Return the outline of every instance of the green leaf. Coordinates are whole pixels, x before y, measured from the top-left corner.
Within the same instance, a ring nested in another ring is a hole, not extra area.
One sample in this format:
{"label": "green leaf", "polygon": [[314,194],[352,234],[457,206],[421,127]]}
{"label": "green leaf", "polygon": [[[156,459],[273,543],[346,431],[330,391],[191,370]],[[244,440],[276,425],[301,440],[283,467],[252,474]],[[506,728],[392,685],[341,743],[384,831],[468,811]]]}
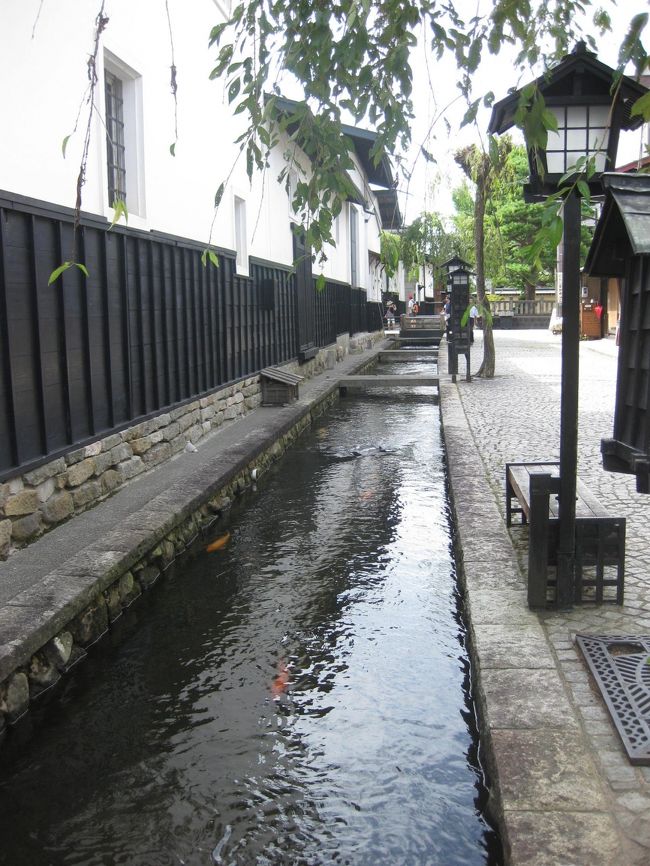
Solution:
{"label": "green leaf", "polygon": [[317,292],[321,293],[325,290],[326,286],[326,279],[323,273],[322,273],[317,276],[315,286]]}
{"label": "green leaf", "polygon": [[201,262],[204,267],[207,267],[208,260],[213,266],[218,268],[220,265],[218,256],[216,252],[212,249],[208,247],[202,252],[201,257]]}
{"label": "green leaf", "polygon": [[175,158],[175,154],[176,142],[175,142],[171,144],[169,148],[171,156]]}
{"label": "green leaf", "polygon": [[48,286],[53,284],[61,275],[63,273],[69,269],[74,263],[70,261],[67,261],[52,271],[49,277],[48,282]]}
{"label": "green leaf", "polygon": [[73,267],[77,268],[87,277],[89,277],[89,273],[85,265],[81,263],[72,261],[66,261],[51,272],[48,281],[48,286],[52,285],[64,272]]}
{"label": "green leaf", "polygon": [[219,207],[225,190],[225,183],[221,183],[215,195],[214,204],[215,209]]}
{"label": "green leaf", "polygon": [[591,195],[589,187],[587,183],[582,180],[577,180],[577,188],[580,194],[585,201],[589,203],[591,199]]}
{"label": "green leaf", "polygon": [[550,246],[557,247],[562,239],[563,231],[563,219],[557,214],[549,226],[548,233]]}
{"label": "green leaf", "polygon": [[65,158],[66,154],[66,152],[67,144],[72,134],[68,134],[70,135],[65,136],[62,142],[62,146],[61,146],[63,158]]}
{"label": "green leaf", "polygon": [[228,90],[228,102],[232,103],[239,93],[241,85],[241,82],[239,78],[237,78],[230,83]]}
{"label": "green leaf", "polygon": [[650,91],[649,91],[637,100],[633,105],[631,109],[631,116],[641,115],[644,121],[650,120]]}
{"label": "green leaf", "polygon": [[461,122],[461,127],[465,126],[471,123],[475,120],[478,110],[480,103],[480,98],[471,103],[464,116]]}
{"label": "green leaf", "polygon": [[210,34],[209,43],[209,47],[219,40],[222,33],[225,29],[227,25],[227,22],[223,22],[213,27]]}
{"label": "green leaf", "polygon": [[128,222],[128,212],[126,202],[122,199],[116,199],[113,204],[113,208],[114,212],[112,221],[109,227],[109,231],[117,223],[123,215],[127,224]]}

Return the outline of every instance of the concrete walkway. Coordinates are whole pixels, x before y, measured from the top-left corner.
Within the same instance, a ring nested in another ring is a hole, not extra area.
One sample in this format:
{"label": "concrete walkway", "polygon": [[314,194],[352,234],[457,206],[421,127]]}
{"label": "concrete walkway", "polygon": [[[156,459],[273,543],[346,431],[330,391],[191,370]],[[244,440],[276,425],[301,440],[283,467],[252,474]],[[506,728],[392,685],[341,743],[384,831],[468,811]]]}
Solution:
{"label": "concrete walkway", "polygon": [[[509,863],[525,866],[627,866],[650,863],[650,767],[632,767],[574,643],[575,634],[650,635],[650,497],[637,494],[633,476],[608,474],[601,467],[600,439],[612,436],[617,350],[612,339],[580,344],[579,474],[613,515],[627,517],[627,544],[625,605],[585,606],[561,613],[530,613],[526,603],[526,530],[505,526],[504,475],[506,461],[559,459],[560,339],[544,331],[496,331],[496,378],[452,384],[446,373],[446,344],[440,347],[441,406],[475,653],[478,659],[477,679],[491,758],[492,779]],[[474,347],[471,369],[477,370],[483,355],[480,332]]]}

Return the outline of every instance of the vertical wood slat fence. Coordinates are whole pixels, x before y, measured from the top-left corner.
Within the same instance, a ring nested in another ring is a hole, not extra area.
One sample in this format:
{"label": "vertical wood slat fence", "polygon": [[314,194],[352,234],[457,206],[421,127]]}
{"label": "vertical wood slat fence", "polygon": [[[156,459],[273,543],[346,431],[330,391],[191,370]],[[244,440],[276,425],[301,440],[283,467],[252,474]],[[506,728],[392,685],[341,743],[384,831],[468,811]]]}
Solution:
{"label": "vertical wood slat fence", "polygon": [[[84,215],[77,241],[77,259],[88,267],[88,279],[74,266],[48,287],[51,270],[71,257],[73,216],[70,210],[0,192],[0,479],[9,477],[78,446],[261,370],[296,358],[296,296],[290,268],[251,259],[250,278],[236,275],[234,253],[219,250],[219,267],[201,265],[202,245],[184,239],[118,227],[108,230],[104,219]],[[314,304],[315,330],[318,346],[329,345],[341,334],[381,328],[377,305],[366,302],[366,292],[341,283],[329,283]]]}

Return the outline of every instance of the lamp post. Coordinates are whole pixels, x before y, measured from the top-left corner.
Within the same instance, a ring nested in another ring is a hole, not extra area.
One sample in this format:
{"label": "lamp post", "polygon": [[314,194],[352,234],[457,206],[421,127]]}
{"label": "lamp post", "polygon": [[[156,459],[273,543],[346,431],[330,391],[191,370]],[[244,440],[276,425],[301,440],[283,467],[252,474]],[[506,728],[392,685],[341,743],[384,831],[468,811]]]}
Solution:
{"label": "lamp post", "polygon": [[[599,61],[581,42],[547,74],[534,81],[534,87],[525,88],[527,95],[537,90],[543,97],[546,108],[555,116],[558,131],[549,131],[546,148],[536,150],[529,148],[530,183],[524,189],[526,200],[535,201],[557,192],[560,181],[583,157],[591,160],[595,171],[578,186],[571,177],[565,183],[570,189],[563,203],[562,321],[562,365],[560,431],[560,479],[559,492],[556,602],[559,607],[571,606],[574,599],[575,541],[578,420],[580,273],[580,239],[581,217],[580,191],[587,186],[592,195],[601,193],[600,174],[614,166],[620,128],[636,128],[642,123],[641,117],[630,117],[630,107],[646,89],[625,76],[618,78],[614,70]],[[520,89],[494,105],[489,128],[490,133],[503,133],[514,125],[521,110],[524,95]]]}
{"label": "lamp post", "polygon": [[466,380],[471,382],[470,369],[470,353],[469,324],[462,326],[461,322],[464,314],[469,304],[469,293],[470,271],[459,265],[449,272],[447,278],[447,286],[450,297],[450,323],[448,339],[448,370],[452,376],[452,382],[456,383],[456,376],[458,372],[458,354],[464,354],[466,359]]}

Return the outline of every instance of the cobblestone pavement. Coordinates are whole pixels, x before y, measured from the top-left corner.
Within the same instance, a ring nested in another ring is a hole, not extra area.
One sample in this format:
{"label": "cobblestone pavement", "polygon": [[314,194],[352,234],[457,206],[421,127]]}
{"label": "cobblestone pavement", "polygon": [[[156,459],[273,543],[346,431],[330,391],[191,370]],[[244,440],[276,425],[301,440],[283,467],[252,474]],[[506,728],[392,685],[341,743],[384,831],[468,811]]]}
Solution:
{"label": "cobblestone pavement", "polygon": [[[532,823],[526,824],[526,810],[553,811],[557,803],[513,805],[516,793],[509,789],[507,760],[502,766],[506,777],[500,783],[502,797],[510,795],[511,821],[508,833],[513,863],[565,864],[650,864],[650,768],[631,766],[604,705],[574,643],[576,633],[631,635],[650,635],[650,496],[637,495],[633,476],[605,472],[601,465],[600,440],[612,436],[616,378],[617,349],[611,339],[580,344],[579,475],[612,515],[627,517],[625,605],[580,606],[569,611],[534,614],[546,637],[541,653],[548,647],[579,730],[574,763],[590,762],[600,780],[599,790],[583,787],[583,802],[571,805],[572,815],[582,811],[584,820],[565,826],[566,834],[575,834],[577,825],[587,829],[592,809],[606,821],[612,817],[619,842],[596,840],[596,825],[580,843],[554,840],[542,854],[539,849],[540,817],[529,813]],[[495,531],[500,534],[505,526],[504,478],[505,462],[559,459],[559,432],[561,372],[561,340],[546,331],[496,331],[496,377],[492,380],[473,379],[470,384],[459,378],[456,386],[441,386],[443,424],[452,423],[450,440],[453,451],[457,421],[461,413],[477,452],[468,455],[469,466],[486,479],[495,501],[483,492],[485,507],[489,514],[496,505],[503,522],[495,521]],[[521,575],[526,575],[526,530],[514,527],[509,533]],[[501,588],[504,601],[508,590],[517,607],[525,603],[525,582],[505,579]],[[483,353],[480,333],[472,354],[472,370],[477,370]],[[476,642],[484,648],[487,634],[480,617]],[[452,471],[452,493],[463,486],[463,478]],[[523,639],[530,622],[510,625]],[[534,825],[536,841],[522,842],[521,836]],[[467,565],[467,541],[462,538],[463,517],[460,518],[461,547]],[[441,378],[445,371],[446,344],[441,345]],[[530,689],[532,664],[528,663],[524,681]],[[564,814],[554,824],[561,840]],[[519,740],[520,756],[524,765],[526,742]],[[503,623],[491,626],[503,641]],[[492,731],[493,744],[499,742],[499,731]],[[492,728],[499,729],[492,706]],[[472,583],[467,583],[472,612]],[[489,691],[491,669],[484,678]],[[581,756],[583,744],[591,754]],[[589,853],[592,843],[598,854]],[[462,496],[461,503],[473,502]],[[547,740],[548,751],[555,745]],[[454,453],[448,456],[453,467]],[[534,759],[545,760],[543,753]]]}

